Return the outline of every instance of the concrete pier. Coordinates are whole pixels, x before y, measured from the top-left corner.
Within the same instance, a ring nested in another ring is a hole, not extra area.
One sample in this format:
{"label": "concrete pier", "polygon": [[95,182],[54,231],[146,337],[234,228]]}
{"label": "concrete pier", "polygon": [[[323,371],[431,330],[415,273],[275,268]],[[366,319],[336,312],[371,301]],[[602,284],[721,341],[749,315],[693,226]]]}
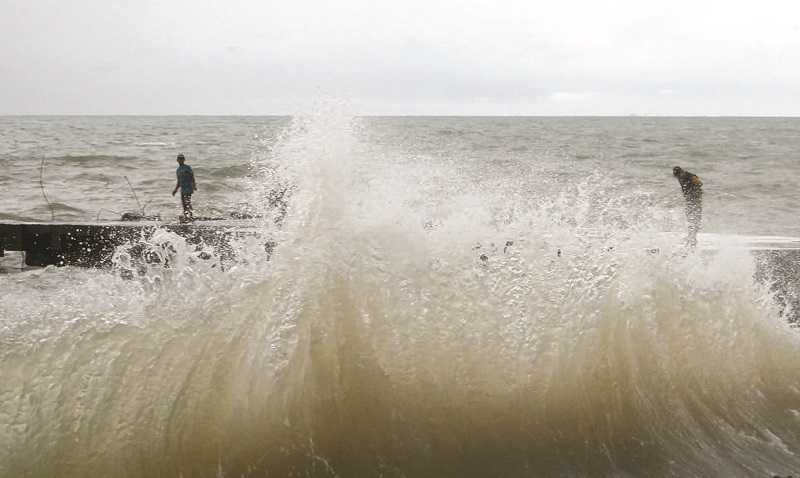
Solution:
{"label": "concrete pier", "polygon": [[[143,249],[142,243],[150,238],[157,229],[170,231],[182,237],[190,244],[204,244],[213,248],[218,258],[231,258],[233,254],[230,244],[233,239],[244,236],[258,236],[259,232],[251,221],[236,219],[211,219],[182,224],[153,221],[127,221],[84,223],[38,223],[12,222],[0,223],[0,257],[7,251],[23,251],[25,256],[25,264],[30,266],[69,265],[85,267],[101,267],[109,265],[116,247],[126,244]],[[697,252],[702,255],[716,253],[721,250],[738,249],[745,250],[754,257],[756,266],[755,280],[769,284],[775,294],[776,300],[786,312],[787,318],[793,322],[800,322],[800,238],[773,236],[749,236],[714,234],[699,234]],[[680,244],[681,236],[667,233],[653,239],[653,243]],[[270,255],[275,244],[264,238],[265,254]],[[661,253],[657,248],[648,250],[654,253]],[[146,262],[150,258],[142,257]]]}
{"label": "concrete pier", "polygon": [[230,242],[233,238],[245,235],[256,235],[257,231],[250,222],[238,220],[208,220],[182,224],[158,222],[130,222],[124,221],[89,223],[36,223],[14,222],[0,223],[0,257],[7,251],[22,251],[25,255],[25,264],[30,266],[69,265],[88,267],[101,267],[109,264],[116,248],[127,243],[135,245],[150,238],[157,229],[170,231],[186,239],[189,244],[203,243],[213,247],[220,256],[225,256],[230,250]]}
{"label": "concrete pier", "polygon": [[768,284],[785,316],[791,323],[800,324],[800,238],[780,236],[753,236],[729,234],[719,234],[707,233],[698,235],[698,251],[702,254],[714,254],[720,251],[736,249],[747,251],[754,257],[756,267],[754,278],[757,282]]}

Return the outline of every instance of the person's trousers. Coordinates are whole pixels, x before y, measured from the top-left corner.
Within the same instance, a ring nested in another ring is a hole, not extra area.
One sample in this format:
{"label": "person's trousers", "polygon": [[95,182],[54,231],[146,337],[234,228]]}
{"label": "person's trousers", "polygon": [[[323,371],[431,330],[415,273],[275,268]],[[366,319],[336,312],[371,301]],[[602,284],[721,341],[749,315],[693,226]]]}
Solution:
{"label": "person's trousers", "polygon": [[181,193],[181,201],[183,209],[183,213],[186,218],[192,218],[192,214],[191,193],[187,194]]}

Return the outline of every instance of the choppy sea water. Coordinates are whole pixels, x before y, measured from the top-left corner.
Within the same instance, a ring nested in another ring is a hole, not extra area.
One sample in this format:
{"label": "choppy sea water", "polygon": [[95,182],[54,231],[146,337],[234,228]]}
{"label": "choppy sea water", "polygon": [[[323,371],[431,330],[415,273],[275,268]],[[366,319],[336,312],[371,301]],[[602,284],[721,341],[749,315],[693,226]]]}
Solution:
{"label": "choppy sea water", "polygon": [[[0,219],[104,220],[139,208],[128,182],[146,211],[171,221],[179,210],[173,197],[175,154],[184,152],[197,177],[196,211],[206,217],[253,208],[266,216],[252,223],[279,244],[269,261],[257,244],[237,244],[239,261],[223,270],[197,257],[196,251],[168,232],[159,235],[175,255],[168,268],[153,265],[132,280],[119,261],[110,269],[47,268],[0,276],[0,476],[774,476],[800,473],[800,336],[780,314],[767,284],[754,281],[754,261],[746,251],[724,248],[711,256],[688,253],[658,234],[685,230],[682,197],[670,169],[679,164],[704,180],[704,231],[726,233],[800,235],[794,209],[799,174],[800,120],[735,118],[351,118],[333,109],[298,118],[144,118],[134,117],[0,118]],[[280,227],[270,220],[269,191],[290,186],[289,210]]]}

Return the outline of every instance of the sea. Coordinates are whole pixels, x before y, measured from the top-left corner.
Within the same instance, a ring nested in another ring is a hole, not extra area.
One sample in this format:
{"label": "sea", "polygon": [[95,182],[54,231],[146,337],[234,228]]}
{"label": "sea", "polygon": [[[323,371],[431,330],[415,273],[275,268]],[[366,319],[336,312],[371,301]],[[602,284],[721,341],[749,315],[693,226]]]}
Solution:
{"label": "sea", "polygon": [[[136,245],[169,255],[169,260],[133,265],[129,246],[120,246],[106,268],[26,267],[19,252],[0,257],[0,477],[766,477],[800,475],[800,333],[774,296],[769,277],[757,279],[755,258],[745,249],[721,245],[705,252],[686,246],[685,202],[671,169],[677,165],[701,177],[704,192],[702,232],[719,235],[799,236],[800,118],[605,117],[358,117],[334,102],[293,117],[128,116],[0,117],[0,222],[105,222],[136,212],[174,224],[180,214],[180,198],[174,197],[176,154],[183,153],[196,176],[195,216],[228,218],[237,212],[257,235],[236,239],[234,259],[223,260],[164,228]],[[265,237],[275,246],[265,254]]]}

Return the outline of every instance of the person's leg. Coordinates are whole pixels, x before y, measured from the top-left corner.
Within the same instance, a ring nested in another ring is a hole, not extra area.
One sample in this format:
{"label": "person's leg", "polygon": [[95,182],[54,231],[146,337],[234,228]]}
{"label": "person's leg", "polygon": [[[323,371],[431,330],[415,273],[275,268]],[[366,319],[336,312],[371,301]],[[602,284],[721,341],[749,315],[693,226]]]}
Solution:
{"label": "person's leg", "polygon": [[181,197],[183,209],[184,218],[188,220],[193,219],[193,214],[191,200],[191,194],[182,194]]}
{"label": "person's leg", "polygon": [[693,247],[696,246],[698,233],[701,228],[702,216],[702,205],[699,200],[687,202],[686,214],[688,225],[688,233],[687,241],[689,245]]}

